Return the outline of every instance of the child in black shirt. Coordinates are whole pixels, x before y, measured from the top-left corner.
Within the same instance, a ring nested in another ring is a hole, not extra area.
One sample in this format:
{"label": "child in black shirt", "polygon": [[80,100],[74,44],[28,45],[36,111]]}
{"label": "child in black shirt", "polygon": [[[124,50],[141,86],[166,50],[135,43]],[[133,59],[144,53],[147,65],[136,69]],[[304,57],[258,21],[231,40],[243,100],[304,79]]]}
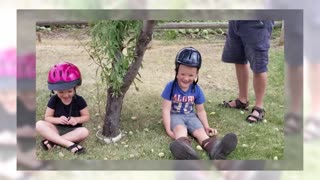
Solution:
{"label": "child in black shirt", "polygon": [[78,143],[84,140],[89,135],[89,131],[81,125],[90,119],[86,101],[80,96],[76,94],[76,88],[81,85],[82,80],[81,78],[81,74],[77,66],[71,63],[64,62],[55,65],[51,68],[48,74],[48,89],[55,93],[49,100],[45,114],[44,120],[41,120],[36,123],[36,129],[39,134],[45,138],[45,139],[41,141],[41,146],[46,150],[53,148],[56,144],[65,147],[75,154],[85,153],[85,148],[79,145]]}

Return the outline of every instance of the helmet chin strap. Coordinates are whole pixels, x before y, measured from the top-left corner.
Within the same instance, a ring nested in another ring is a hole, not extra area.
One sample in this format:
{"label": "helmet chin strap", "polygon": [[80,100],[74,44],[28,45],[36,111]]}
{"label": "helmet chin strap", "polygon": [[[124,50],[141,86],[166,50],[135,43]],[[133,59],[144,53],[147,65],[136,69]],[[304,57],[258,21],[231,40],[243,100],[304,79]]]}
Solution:
{"label": "helmet chin strap", "polygon": [[54,91],[52,90],[51,89],[50,96],[51,98],[52,96],[53,94],[54,96]]}
{"label": "helmet chin strap", "polygon": [[76,87],[74,87],[75,94],[73,95],[73,99],[76,99]]}
{"label": "helmet chin strap", "polygon": [[68,121],[71,119],[72,107],[72,102],[75,98],[76,100],[76,87],[74,87],[75,94],[73,95],[72,100],[70,104],[69,114]]}
{"label": "helmet chin strap", "polygon": [[180,64],[178,64],[178,65],[175,69],[176,75],[175,73],[175,78],[171,88],[170,95],[170,101],[172,98],[173,94],[173,90],[177,81],[177,77],[178,71]]}

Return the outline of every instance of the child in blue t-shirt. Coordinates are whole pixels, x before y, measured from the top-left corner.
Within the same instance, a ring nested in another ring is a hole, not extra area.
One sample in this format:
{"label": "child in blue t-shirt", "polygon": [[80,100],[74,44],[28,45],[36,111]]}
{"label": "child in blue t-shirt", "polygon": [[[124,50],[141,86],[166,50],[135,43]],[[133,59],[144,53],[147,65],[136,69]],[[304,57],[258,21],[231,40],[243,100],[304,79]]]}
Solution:
{"label": "child in blue t-shirt", "polygon": [[201,66],[201,55],[198,50],[191,47],[187,47],[180,50],[176,56],[175,65],[175,70],[176,72],[175,79],[167,84],[161,95],[163,99],[162,108],[162,116],[165,129],[168,135],[174,140],[170,145],[170,149],[175,159],[186,159],[188,160],[199,159],[198,155],[192,147],[190,141],[187,136],[190,134],[195,138],[202,147],[202,148],[208,152],[210,159],[225,159],[235,148],[237,144],[237,136],[232,133],[227,134],[220,140],[217,139],[217,130],[210,127],[208,121],[204,106],[205,98],[203,91],[197,83],[198,81],[198,73]]}

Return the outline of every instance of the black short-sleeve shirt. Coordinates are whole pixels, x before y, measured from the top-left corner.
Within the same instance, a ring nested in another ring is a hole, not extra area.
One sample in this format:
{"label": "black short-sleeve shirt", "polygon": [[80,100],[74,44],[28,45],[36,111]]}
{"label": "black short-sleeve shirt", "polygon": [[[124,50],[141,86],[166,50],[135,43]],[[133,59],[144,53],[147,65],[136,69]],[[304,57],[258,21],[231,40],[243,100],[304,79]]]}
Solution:
{"label": "black short-sleeve shirt", "polygon": [[[68,105],[65,105],[57,95],[53,95],[50,99],[47,106],[52,109],[54,109],[54,117],[59,117],[63,116],[67,117],[71,116],[72,117],[80,117],[80,111],[87,107],[87,104],[83,97],[76,94],[73,98],[72,102]],[[80,126],[83,124],[78,124],[75,126]],[[70,113],[70,109],[71,107],[71,111]]]}

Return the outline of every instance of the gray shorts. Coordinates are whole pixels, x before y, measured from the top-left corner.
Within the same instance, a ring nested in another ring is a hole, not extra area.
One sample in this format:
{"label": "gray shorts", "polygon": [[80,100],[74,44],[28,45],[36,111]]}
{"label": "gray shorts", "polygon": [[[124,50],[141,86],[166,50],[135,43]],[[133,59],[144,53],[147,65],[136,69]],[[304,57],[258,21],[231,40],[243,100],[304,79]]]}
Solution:
{"label": "gray shorts", "polygon": [[191,113],[189,114],[171,114],[171,118],[170,125],[172,131],[178,125],[182,125],[186,127],[188,132],[189,133],[193,133],[196,129],[203,128],[204,128],[200,120],[196,115],[195,113]]}

